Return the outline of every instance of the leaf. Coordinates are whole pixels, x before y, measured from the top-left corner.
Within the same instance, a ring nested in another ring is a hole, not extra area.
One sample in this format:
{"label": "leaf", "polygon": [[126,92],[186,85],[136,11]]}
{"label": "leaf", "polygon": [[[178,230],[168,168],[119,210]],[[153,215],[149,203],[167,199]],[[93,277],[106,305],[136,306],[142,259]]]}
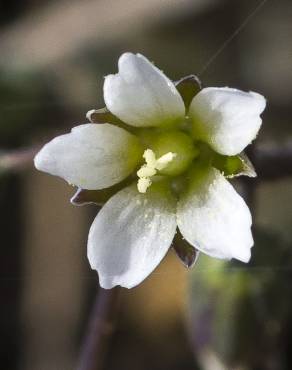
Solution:
{"label": "leaf", "polygon": [[186,108],[187,111],[193,98],[202,88],[201,82],[197,76],[193,75],[189,75],[175,82],[176,87],[180,94],[185,104]]}
{"label": "leaf", "polygon": [[197,250],[184,239],[182,235],[178,230],[176,234],[172,244],[173,248],[185,267],[190,268],[194,266],[197,260],[199,255],[199,251]]}

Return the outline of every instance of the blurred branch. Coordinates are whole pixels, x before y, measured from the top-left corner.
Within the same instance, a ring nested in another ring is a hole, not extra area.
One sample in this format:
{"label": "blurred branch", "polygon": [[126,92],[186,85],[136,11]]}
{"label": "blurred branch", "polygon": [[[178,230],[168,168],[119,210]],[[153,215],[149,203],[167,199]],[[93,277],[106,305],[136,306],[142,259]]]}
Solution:
{"label": "blurred branch", "polygon": [[[277,143],[271,143],[259,144],[253,148],[250,157],[258,175],[258,181],[274,180],[289,176],[292,176],[292,140],[280,145]],[[0,172],[17,171],[23,170],[30,166],[36,153],[39,151],[42,145],[38,144],[29,148],[20,149],[4,152],[6,151],[0,151]]]}
{"label": "blurred branch", "polygon": [[107,290],[100,288],[97,294],[96,300],[92,311],[86,336],[81,353],[78,370],[99,370],[103,369],[103,365],[109,339],[114,329],[114,324],[116,315],[119,305],[119,298],[120,288],[114,288],[110,290]]}
{"label": "blurred branch", "polygon": [[29,148],[14,150],[5,152],[0,150],[0,173],[11,172],[17,172],[25,169],[31,165],[34,157],[39,150],[41,146],[37,145]]}

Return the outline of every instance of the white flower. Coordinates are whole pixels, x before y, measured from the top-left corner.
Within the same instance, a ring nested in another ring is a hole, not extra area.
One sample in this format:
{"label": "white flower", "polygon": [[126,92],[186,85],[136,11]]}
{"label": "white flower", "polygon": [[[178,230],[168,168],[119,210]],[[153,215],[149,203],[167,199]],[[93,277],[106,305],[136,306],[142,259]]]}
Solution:
{"label": "white flower", "polygon": [[[96,217],[90,229],[88,241],[88,257],[92,268],[98,271],[101,287],[111,288],[117,285],[130,288],[142,282],[159,264],[169,249],[178,227],[182,235],[194,248],[213,257],[228,259],[234,258],[248,263],[253,240],[250,228],[252,221],[248,207],[224,176],[236,174],[246,163],[239,155],[256,136],[261,124],[260,116],[266,105],[264,97],[256,93],[227,88],[204,88],[189,99],[178,92],[179,88],[141,54],[124,53],[119,60],[119,73],[105,77],[104,90],[104,99],[110,113],[104,113],[103,124],[88,123],[73,128],[71,133],[60,136],[45,145],[35,158],[35,165],[38,169],[63,178],[72,184],[83,189],[94,190],[107,188],[119,183],[126,178],[133,179],[133,183],[119,191],[108,200]],[[114,116],[114,124],[110,118]]]}

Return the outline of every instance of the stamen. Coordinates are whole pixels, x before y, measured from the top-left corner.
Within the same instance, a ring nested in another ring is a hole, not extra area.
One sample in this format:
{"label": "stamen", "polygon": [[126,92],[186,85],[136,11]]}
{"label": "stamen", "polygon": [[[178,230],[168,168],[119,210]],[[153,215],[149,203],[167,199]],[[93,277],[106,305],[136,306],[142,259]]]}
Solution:
{"label": "stamen", "polygon": [[147,189],[151,186],[152,182],[150,178],[156,175],[157,171],[164,169],[177,155],[176,153],[169,152],[161,156],[160,158],[156,159],[155,153],[151,149],[147,149],[144,151],[143,158],[145,159],[146,163],[137,171],[137,175],[139,178],[137,185],[138,191],[141,193],[146,193]]}
{"label": "stamen", "polygon": [[150,178],[146,178],[142,177],[144,178],[139,178],[137,185],[138,191],[141,193],[146,193],[147,189],[151,186],[152,182],[151,182]]}
{"label": "stamen", "polygon": [[150,149],[146,149],[144,152],[143,157],[144,158],[146,162],[149,167],[155,168],[156,161],[156,157],[154,152]]}
{"label": "stamen", "polygon": [[139,178],[146,177],[150,177],[155,175],[157,171],[156,170],[155,168],[149,167],[146,165],[142,166],[137,172],[137,174]]}
{"label": "stamen", "polygon": [[156,164],[156,169],[161,170],[165,168],[176,156],[176,153],[169,152],[165,154],[164,155],[157,159]]}

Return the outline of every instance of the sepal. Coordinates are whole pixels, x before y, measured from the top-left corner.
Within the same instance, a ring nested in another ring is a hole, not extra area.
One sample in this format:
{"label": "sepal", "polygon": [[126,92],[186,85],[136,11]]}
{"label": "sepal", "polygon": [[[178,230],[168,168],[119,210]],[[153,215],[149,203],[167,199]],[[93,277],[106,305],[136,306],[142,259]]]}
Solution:
{"label": "sepal", "polygon": [[189,75],[189,76],[184,77],[174,83],[181,96],[184,102],[187,111],[188,111],[190,104],[196,94],[202,89],[202,85],[201,82],[197,76],[193,75]]}
{"label": "sepal", "polygon": [[253,166],[247,155],[243,152],[238,155],[234,156],[227,156],[221,155],[216,153],[213,159],[213,166],[222,172],[226,178],[230,178],[237,177],[241,176],[256,177],[257,175]]}
{"label": "sepal", "polygon": [[78,188],[76,192],[70,200],[71,204],[77,206],[81,206],[90,204],[94,204],[100,206],[102,206],[116,193],[133,182],[133,178],[131,176],[119,183],[111,187],[99,190],[89,190]]}
{"label": "sepal", "polygon": [[97,110],[95,109],[89,110],[86,114],[86,118],[92,123],[108,123],[113,124],[122,123],[122,121],[114,115],[105,107]]}
{"label": "sepal", "polygon": [[190,268],[194,266],[198,259],[199,255],[199,251],[197,250],[184,239],[179,230],[177,230],[177,232],[172,243],[172,246],[176,254],[179,258],[185,267]]}
{"label": "sepal", "polygon": [[113,114],[105,107],[104,108],[98,109],[94,109],[90,110],[86,113],[86,117],[89,122],[94,123],[100,124],[107,123],[117,126],[124,129],[129,132],[134,133],[136,133],[137,129],[126,124]]}

